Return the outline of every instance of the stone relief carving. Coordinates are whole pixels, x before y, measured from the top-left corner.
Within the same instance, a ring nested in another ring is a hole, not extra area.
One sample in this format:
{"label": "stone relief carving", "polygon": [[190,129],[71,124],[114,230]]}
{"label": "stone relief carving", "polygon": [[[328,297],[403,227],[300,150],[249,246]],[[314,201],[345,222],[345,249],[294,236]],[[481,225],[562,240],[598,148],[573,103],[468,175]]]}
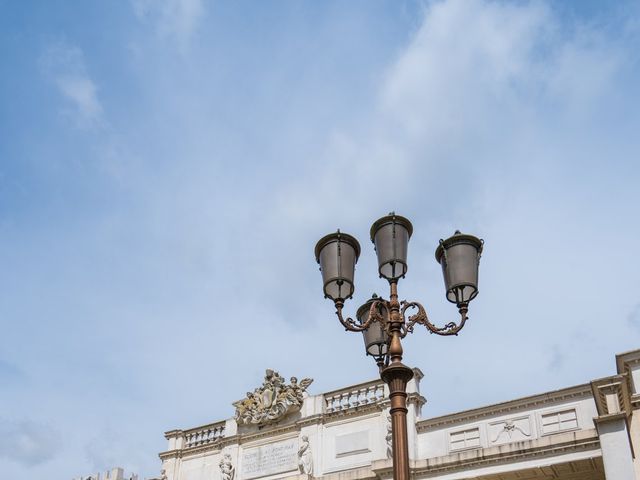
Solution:
{"label": "stone relief carving", "polygon": [[387,458],[392,458],[393,452],[393,448],[392,441],[393,443],[392,429],[391,416],[387,414],[387,425],[386,423],[387,432],[385,437],[386,445],[386,452]]}
{"label": "stone relief carving", "polygon": [[506,420],[503,425],[503,428],[500,430],[492,441],[493,443],[497,442],[501,435],[504,434],[508,435],[509,439],[511,439],[513,435],[516,431],[520,432],[523,436],[529,437],[531,433],[526,433],[523,429],[516,425],[513,420]]}
{"label": "stone relief carving", "polygon": [[301,438],[301,443],[298,452],[298,465],[300,473],[311,475],[313,474],[313,462],[312,453],[308,438],[305,434]]}
{"label": "stone relief carving", "polygon": [[235,472],[235,468],[232,463],[230,454],[224,454],[219,463],[219,467],[221,472],[221,480],[234,480]]}
{"label": "stone relief carving", "polygon": [[247,425],[251,424],[262,425],[275,422],[292,412],[299,411],[303,403],[303,395],[307,388],[314,380],[306,377],[298,383],[297,377],[291,377],[290,385],[286,385],[285,379],[276,371],[267,368],[263,383],[252,392],[248,392],[245,398],[232,404],[236,407],[235,420],[240,425]]}

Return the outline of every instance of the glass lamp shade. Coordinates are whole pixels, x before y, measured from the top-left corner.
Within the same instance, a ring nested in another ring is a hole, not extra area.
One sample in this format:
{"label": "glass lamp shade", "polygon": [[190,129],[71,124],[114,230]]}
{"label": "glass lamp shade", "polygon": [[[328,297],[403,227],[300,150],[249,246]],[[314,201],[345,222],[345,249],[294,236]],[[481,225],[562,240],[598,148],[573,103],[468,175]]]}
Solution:
{"label": "glass lamp shade", "polygon": [[371,239],[374,244],[377,255],[379,268],[378,270],[381,277],[391,281],[404,277],[407,271],[407,255],[409,238],[411,237],[413,229],[411,222],[407,219],[392,212],[387,216],[381,218],[372,225],[370,232]]}
{"label": "glass lamp shade", "polygon": [[[380,322],[375,321],[367,329],[362,332],[365,346],[366,354],[374,357],[377,359],[383,358],[388,352],[388,336]],[[356,316],[361,325],[368,321],[371,306],[373,302],[380,299],[375,295],[357,310]],[[387,310],[379,307],[379,312],[383,315],[386,322],[388,315]]]}
{"label": "glass lamp shade", "polygon": [[325,298],[342,301],[352,297],[354,290],[354,277],[355,265],[358,259],[360,252],[360,246],[357,240],[352,236],[339,231],[325,236],[316,244],[315,251],[316,260],[319,264],[323,279],[323,289]]}
{"label": "glass lamp shade", "polygon": [[445,240],[441,240],[435,252],[436,260],[441,264],[445,283],[447,300],[458,305],[468,303],[478,295],[478,268],[484,242],[476,237],[456,231],[453,236]]}

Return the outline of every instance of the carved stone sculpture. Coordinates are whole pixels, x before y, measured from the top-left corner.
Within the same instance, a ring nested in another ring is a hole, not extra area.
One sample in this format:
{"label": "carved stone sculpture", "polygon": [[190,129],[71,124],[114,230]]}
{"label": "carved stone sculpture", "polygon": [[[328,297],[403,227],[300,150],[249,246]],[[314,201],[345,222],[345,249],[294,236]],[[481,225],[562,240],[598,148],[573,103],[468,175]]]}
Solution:
{"label": "carved stone sculpture", "polygon": [[284,378],[276,371],[267,368],[263,383],[252,392],[248,392],[245,398],[232,404],[236,407],[235,420],[240,425],[247,425],[251,424],[262,425],[275,422],[292,412],[299,411],[302,406],[306,389],[314,380],[307,377],[298,383],[297,377],[291,377],[290,385],[286,385]]}
{"label": "carved stone sculpture", "polygon": [[393,443],[392,427],[391,418],[388,414],[387,419],[387,432],[385,438],[387,448],[386,451],[387,458],[392,458],[393,452],[393,448],[392,441]]}
{"label": "carved stone sculpture", "polygon": [[525,432],[524,430],[515,424],[513,420],[506,420],[504,423],[503,428],[492,441],[494,444],[498,440],[503,433],[506,433],[511,440],[514,431],[518,431],[525,436],[529,438],[530,434]]}
{"label": "carved stone sculpture", "polygon": [[219,467],[221,472],[221,480],[234,480],[235,472],[235,468],[232,463],[230,454],[225,454],[222,458],[219,463]]}
{"label": "carved stone sculpture", "polygon": [[303,434],[298,452],[298,464],[300,473],[312,475],[313,471],[313,461],[311,448],[307,436]]}

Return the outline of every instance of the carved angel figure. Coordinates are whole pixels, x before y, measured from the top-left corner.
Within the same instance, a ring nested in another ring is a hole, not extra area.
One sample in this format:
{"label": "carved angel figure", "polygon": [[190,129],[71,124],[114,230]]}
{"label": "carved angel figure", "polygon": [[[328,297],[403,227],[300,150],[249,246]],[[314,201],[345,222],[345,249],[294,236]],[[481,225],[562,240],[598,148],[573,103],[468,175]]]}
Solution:
{"label": "carved angel figure", "polygon": [[305,378],[301,380],[299,384],[298,383],[297,377],[291,377],[290,382],[291,383],[290,388],[292,393],[301,405],[304,399],[303,395],[307,388],[314,380],[310,378]]}
{"label": "carved angel figure", "polygon": [[313,462],[312,453],[309,442],[308,437],[304,434],[301,438],[300,446],[298,452],[298,464],[300,473],[312,475],[313,471]]}
{"label": "carved angel figure", "polygon": [[234,480],[235,472],[235,468],[232,463],[230,454],[225,454],[222,458],[219,463],[219,467],[221,472],[221,480]]}

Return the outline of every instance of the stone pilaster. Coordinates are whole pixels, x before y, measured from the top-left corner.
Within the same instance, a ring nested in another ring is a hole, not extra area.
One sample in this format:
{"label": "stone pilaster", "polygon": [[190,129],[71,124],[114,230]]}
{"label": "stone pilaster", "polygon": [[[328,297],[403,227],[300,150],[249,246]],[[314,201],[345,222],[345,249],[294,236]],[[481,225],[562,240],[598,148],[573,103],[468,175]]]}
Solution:
{"label": "stone pilaster", "polygon": [[636,350],[616,355],[617,370],[619,374],[626,375],[630,395],[631,413],[628,424],[633,451],[635,453],[634,464],[636,477],[640,479],[640,382],[640,350]]}
{"label": "stone pilaster", "polygon": [[601,447],[606,478],[618,480],[636,480],[633,450],[629,427],[629,422],[631,414],[631,405],[627,373],[592,381],[591,385],[599,417],[594,418],[597,428]]}

